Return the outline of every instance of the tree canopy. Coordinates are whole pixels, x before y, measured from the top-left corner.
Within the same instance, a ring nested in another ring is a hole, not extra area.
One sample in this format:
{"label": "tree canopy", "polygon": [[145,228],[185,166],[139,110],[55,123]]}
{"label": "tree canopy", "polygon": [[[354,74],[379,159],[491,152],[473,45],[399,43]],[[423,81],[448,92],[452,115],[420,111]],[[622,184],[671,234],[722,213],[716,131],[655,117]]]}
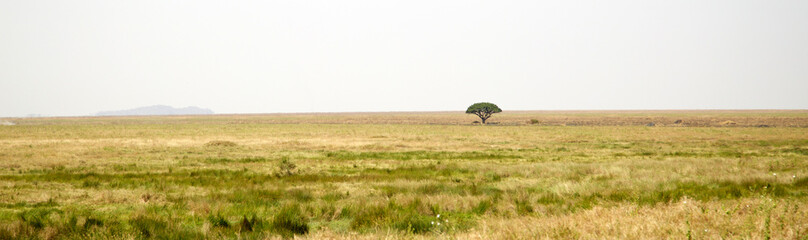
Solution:
{"label": "tree canopy", "polygon": [[476,103],[468,107],[466,111],[467,114],[474,114],[481,118],[483,125],[487,119],[491,117],[495,113],[503,112],[498,106],[492,103],[486,102],[479,102],[481,103]]}

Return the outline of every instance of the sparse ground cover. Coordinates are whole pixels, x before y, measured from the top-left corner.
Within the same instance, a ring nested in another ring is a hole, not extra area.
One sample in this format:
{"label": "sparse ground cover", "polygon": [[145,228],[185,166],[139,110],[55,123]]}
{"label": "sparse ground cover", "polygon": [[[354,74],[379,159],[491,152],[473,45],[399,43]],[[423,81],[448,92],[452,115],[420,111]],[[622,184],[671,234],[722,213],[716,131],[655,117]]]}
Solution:
{"label": "sparse ground cover", "polygon": [[[0,239],[73,239],[96,238],[126,239],[227,238],[421,238],[500,239],[523,238],[644,239],[675,238],[807,239],[808,235],[808,132],[808,112],[802,111],[662,111],[658,112],[505,112],[489,120],[500,125],[470,125],[476,117],[457,113],[318,114],[154,117],[7,119],[17,125],[0,126]],[[645,127],[646,122],[656,122],[656,127]]]}

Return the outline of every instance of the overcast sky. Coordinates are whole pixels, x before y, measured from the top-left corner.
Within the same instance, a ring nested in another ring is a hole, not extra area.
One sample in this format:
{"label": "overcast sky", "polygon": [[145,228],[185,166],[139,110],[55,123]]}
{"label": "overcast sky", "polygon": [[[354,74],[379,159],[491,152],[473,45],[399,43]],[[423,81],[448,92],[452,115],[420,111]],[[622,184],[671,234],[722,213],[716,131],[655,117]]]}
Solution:
{"label": "overcast sky", "polygon": [[162,1],[70,1],[0,0],[0,116],[21,116],[39,114],[54,116],[94,114],[99,111],[163,104],[177,107],[198,106],[224,113],[463,110],[474,102],[492,101],[505,110],[601,109],[808,109],[808,1],[647,1],[382,1],[378,0],[358,1]]}

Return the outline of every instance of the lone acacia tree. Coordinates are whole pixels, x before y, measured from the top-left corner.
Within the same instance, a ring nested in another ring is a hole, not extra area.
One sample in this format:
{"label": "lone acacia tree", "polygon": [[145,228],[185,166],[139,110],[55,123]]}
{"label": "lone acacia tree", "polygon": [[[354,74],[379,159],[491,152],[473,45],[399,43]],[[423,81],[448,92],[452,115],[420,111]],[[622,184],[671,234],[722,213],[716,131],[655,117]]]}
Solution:
{"label": "lone acacia tree", "polygon": [[503,112],[498,106],[492,103],[486,102],[479,102],[481,103],[476,103],[470,106],[466,111],[467,114],[474,114],[481,118],[483,124],[485,124],[486,120],[491,117],[495,113]]}

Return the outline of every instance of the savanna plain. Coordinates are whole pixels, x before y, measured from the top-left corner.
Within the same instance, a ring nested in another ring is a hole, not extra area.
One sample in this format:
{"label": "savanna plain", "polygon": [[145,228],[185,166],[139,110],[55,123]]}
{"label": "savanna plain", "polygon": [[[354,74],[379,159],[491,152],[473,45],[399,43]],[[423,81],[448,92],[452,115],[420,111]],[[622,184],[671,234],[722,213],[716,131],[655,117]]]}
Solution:
{"label": "savanna plain", "polygon": [[488,125],[472,124],[476,117],[459,112],[230,115],[146,117],[5,118],[0,130],[0,239],[436,239],[808,239],[808,111],[528,111],[496,113]]}

